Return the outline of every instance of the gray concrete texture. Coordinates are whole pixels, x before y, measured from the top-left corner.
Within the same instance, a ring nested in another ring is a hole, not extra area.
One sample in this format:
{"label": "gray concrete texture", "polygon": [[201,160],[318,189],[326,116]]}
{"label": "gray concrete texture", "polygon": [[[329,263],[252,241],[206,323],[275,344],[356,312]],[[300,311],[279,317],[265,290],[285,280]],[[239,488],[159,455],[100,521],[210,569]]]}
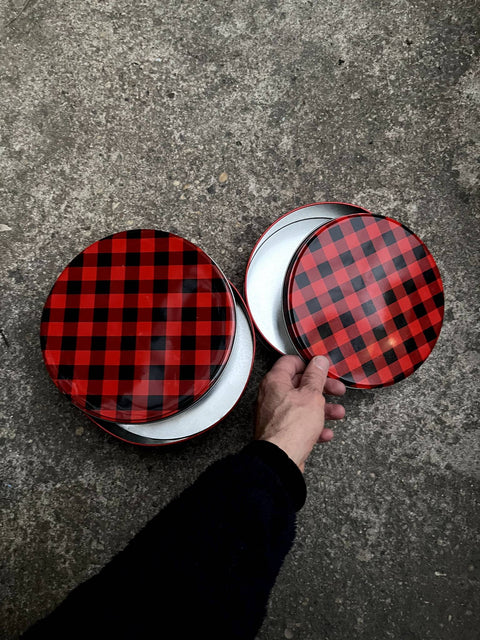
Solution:
{"label": "gray concrete texture", "polygon": [[249,442],[252,432],[252,406],[259,381],[275,358],[260,344],[250,384],[238,407],[220,426],[184,445],[154,450],[124,444],[95,427],[56,390],[43,365],[38,337],[41,308],[58,274],[79,251],[108,234],[129,228],[156,228],[175,232],[198,244],[219,263],[234,284],[241,288],[248,254],[261,232],[279,215],[305,203],[328,200],[350,201],[404,222],[426,242],[439,264],[446,290],[446,318],[439,342],[427,362],[409,379],[385,390],[347,392],[347,416],[337,427],[334,443],[317,448],[307,464],[308,502],[299,515],[297,539],[277,581],[259,639],[472,640],[479,635],[479,362],[478,106],[480,94],[478,57],[478,7],[473,0],[297,0],[128,1],[3,0],[0,7],[0,114],[1,371],[0,408],[2,523],[2,638],[12,638],[62,600],[69,590],[104,565],[154,514],[213,461]]}

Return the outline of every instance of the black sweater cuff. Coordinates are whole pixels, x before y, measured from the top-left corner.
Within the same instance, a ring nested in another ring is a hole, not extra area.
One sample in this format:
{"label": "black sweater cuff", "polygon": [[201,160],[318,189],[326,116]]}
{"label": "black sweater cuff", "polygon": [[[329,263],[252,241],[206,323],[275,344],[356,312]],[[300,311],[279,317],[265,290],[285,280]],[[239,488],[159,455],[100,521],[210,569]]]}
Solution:
{"label": "black sweater cuff", "polygon": [[299,511],[304,505],[306,498],[306,486],[303,475],[298,467],[282,449],[273,443],[265,440],[257,440],[250,443],[243,449],[241,453],[260,459],[274,471],[287,494],[295,511]]}

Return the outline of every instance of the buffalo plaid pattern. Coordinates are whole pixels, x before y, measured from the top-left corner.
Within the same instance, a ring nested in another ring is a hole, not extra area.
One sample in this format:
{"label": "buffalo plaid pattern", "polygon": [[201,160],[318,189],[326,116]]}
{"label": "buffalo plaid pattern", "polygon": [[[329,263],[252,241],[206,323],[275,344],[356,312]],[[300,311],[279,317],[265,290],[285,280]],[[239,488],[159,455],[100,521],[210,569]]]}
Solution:
{"label": "buffalo plaid pattern", "polygon": [[331,363],[329,375],[352,387],[371,388],[387,386],[403,379],[415,371],[429,355],[439,335],[443,319],[444,299],[442,281],[434,259],[422,241],[397,221],[377,215],[360,214],[337,219],[317,230],[302,244],[292,262],[285,282],[284,309],[287,326],[294,343],[305,360],[317,355],[327,355]]}
{"label": "buffalo plaid pattern", "polygon": [[183,238],[162,231],[141,229],[117,233],[94,243],[75,258],[58,278],[47,299],[41,321],[41,345],[48,372],[57,386],[76,406],[95,417],[115,422],[142,423],[160,419],[180,411],[201,397],[214,383],[230,355],[235,331],[235,307],[230,287],[221,272],[204,252]]}

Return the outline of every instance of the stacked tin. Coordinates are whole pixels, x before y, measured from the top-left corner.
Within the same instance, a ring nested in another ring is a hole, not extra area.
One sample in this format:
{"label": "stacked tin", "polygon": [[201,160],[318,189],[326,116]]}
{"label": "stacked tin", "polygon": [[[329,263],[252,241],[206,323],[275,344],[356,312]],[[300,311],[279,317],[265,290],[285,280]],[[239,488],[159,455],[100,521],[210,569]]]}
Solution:
{"label": "stacked tin", "polygon": [[93,422],[112,435],[130,443],[157,446],[181,442],[207,431],[225,417],[239,400],[247,384],[255,356],[255,325],[264,342],[281,354],[299,354],[306,362],[316,355],[326,355],[330,361],[329,376],[341,380],[349,387],[369,389],[388,386],[409,376],[425,361],[438,339],[443,319],[443,286],[435,261],[423,242],[401,223],[347,203],[316,203],[293,210],[277,219],[261,236],[248,259],[245,282],[245,302],[211,258],[197,246],[175,234],[147,229],[124,231],[95,242],[72,260],[56,281],[46,301],[41,322],[41,344],[47,369],[58,389]]}
{"label": "stacked tin", "polygon": [[50,292],[43,311],[40,334],[44,359],[49,373],[57,387],[95,423],[110,434],[132,443],[147,445],[163,445],[186,440],[210,428],[221,420],[235,405],[246,386],[253,363],[255,347],[254,332],[248,311],[239,293],[233,288],[219,268],[199,247],[176,235],[156,230],[141,229],[118,233],[94,243],[77,256],[64,270]]}

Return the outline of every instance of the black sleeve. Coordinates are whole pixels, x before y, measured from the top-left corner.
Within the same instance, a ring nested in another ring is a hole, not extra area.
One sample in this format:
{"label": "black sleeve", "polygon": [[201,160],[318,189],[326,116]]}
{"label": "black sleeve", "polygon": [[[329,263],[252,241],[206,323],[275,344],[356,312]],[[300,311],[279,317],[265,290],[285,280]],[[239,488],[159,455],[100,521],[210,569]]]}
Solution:
{"label": "black sleeve", "polygon": [[295,533],[295,512],[303,506],[306,495],[305,483],[299,469],[281,449],[269,442],[255,440],[239,452],[211,465],[196,482],[168,505],[98,574],[76,588],[59,607],[24,633],[24,639],[43,638],[56,639],[97,637],[136,640],[147,638],[190,638],[205,637],[226,640],[253,639],[263,620],[269,595],[283,561],[293,542]]}

